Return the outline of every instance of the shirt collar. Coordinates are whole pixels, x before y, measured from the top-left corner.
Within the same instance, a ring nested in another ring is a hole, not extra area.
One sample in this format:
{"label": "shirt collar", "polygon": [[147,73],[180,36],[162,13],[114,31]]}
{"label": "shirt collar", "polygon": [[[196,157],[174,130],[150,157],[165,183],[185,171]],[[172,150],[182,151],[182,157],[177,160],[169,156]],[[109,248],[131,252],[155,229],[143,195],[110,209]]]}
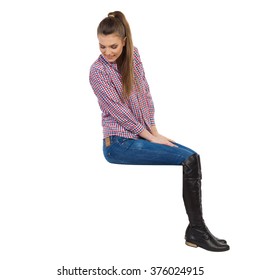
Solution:
{"label": "shirt collar", "polygon": [[110,63],[112,62],[107,61],[103,55],[100,55],[100,57],[103,62],[104,63],[109,66],[113,68],[114,70],[118,71],[117,63],[116,62]]}

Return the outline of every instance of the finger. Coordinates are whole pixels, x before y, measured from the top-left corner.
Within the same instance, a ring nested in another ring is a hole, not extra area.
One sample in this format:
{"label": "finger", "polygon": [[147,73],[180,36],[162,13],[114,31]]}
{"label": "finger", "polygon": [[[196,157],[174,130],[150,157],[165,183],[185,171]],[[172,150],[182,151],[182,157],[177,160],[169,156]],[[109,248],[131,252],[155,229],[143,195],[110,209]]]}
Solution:
{"label": "finger", "polygon": [[169,141],[168,145],[172,147],[179,147],[177,145]]}
{"label": "finger", "polygon": [[177,142],[172,139],[168,138],[166,138],[171,142]]}

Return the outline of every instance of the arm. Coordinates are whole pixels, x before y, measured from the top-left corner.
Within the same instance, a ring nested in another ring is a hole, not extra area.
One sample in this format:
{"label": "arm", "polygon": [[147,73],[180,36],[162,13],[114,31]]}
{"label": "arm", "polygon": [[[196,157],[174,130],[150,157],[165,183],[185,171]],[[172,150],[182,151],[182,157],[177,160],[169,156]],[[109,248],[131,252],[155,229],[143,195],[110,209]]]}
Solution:
{"label": "arm", "polygon": [[159,134],[155,125],[154,115],[155,109],[154,110],[154,105],[150,91],[149,85],[145,76],[145,73],[141,59],[137,48],[135,48],[135,58],[137,74],[138,75],[140,79],[142,79],[149,109],[150,115],[151,128],[151,132],[145,129],[138,135],[145,139],[146,139],[151,142],[162,144],[170,146],[177,146],[172,143],[174,141],[170,139]]}
{"label": "arm", "polygon": [[152,125],[155,125],[154,115],[155,111],[153,100],[151,95],[149,85],[146,78],[144,69],[139,52],[137,48],[136,47],[134,53],[136,68],[136,73],[139,78],[140,79],[141,79],[144,86],[145,94],[146,94],[146,98],[150,114],[150,121]]}
{"label": "arm", "polygon": [[97,96],[99,105],[100,105],[101,111],[105,113],[109,113],[118,123],[126,129],[137,135],[145,128],[136,120],[134,116],[130,110],[121,100],[116,90],[112,84],[107,74],[103,71],[94,67],[90,70],[90,83],[96,96]]}

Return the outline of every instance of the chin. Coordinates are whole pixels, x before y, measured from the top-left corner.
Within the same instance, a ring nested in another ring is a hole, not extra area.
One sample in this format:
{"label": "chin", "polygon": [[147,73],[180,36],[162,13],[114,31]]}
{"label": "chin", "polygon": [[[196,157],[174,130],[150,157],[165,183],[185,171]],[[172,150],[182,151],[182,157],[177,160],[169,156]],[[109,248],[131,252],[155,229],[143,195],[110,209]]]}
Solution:
{"label": "chin", "polygon": [[115,62],[116,61],[118,57],[111,57],[113,58],[104,57],[108,60],[107,61],[111,62]]}

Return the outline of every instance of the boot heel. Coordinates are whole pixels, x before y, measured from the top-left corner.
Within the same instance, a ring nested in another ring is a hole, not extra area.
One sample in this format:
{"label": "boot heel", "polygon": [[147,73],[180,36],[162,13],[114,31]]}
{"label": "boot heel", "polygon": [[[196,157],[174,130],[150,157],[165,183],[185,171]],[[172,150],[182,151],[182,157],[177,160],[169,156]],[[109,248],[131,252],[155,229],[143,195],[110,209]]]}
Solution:
{"label": "boot heel", "polygon": [[189,242],[186,241],[185,244],[191,247],[197,248],[198,246],[196,244]]}

